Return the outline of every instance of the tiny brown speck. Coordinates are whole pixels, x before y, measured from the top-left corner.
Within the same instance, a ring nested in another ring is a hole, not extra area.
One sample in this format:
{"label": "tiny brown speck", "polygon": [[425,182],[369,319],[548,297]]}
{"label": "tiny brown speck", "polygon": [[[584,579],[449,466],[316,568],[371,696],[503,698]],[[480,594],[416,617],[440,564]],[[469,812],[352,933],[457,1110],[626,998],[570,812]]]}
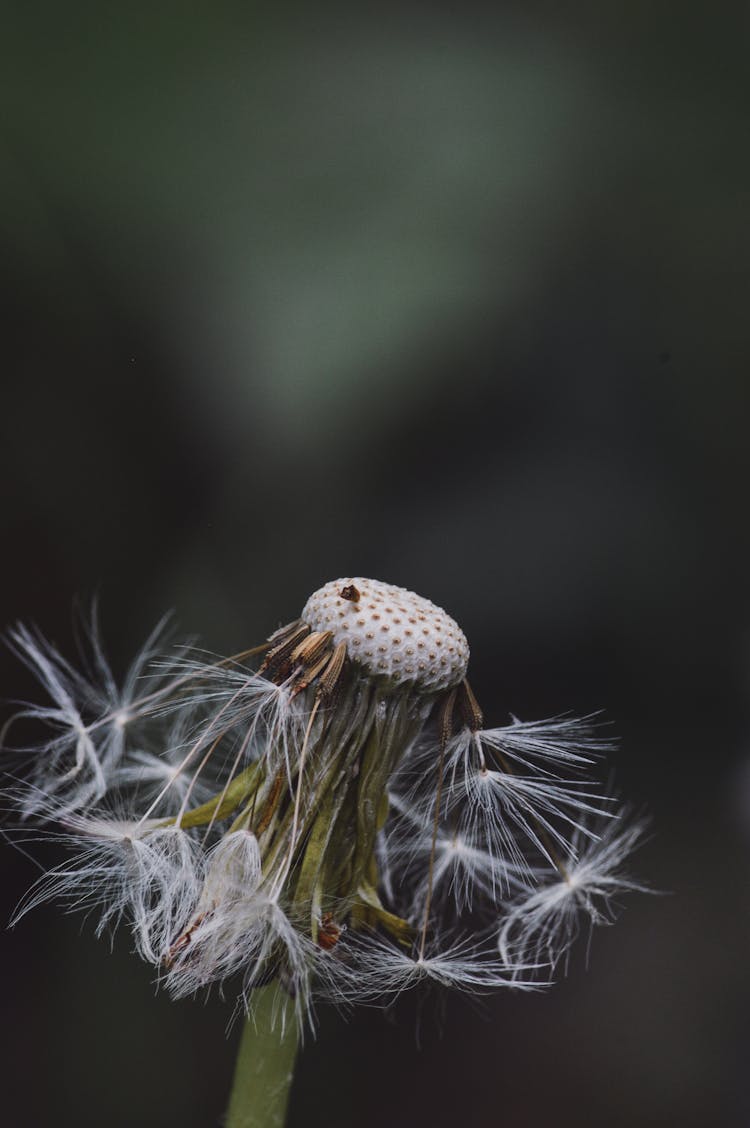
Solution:
{"label": "tiny brown speck", "polygon": [[340,597],[351,602],[359,602],[361,596],[359,590],[352,584],[343,587],[340,592]]}

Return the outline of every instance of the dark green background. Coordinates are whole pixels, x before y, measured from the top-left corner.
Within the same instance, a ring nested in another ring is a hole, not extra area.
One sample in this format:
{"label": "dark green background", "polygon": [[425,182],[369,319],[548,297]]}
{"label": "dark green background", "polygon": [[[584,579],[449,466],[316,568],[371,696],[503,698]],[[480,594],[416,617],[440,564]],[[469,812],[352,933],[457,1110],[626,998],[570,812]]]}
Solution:
{"label": "dark green background", "polygon": [[[165,608],[214,651],[238,651],[296,615],[310,591],[340,574],[368,574],[423,592],[457,617],[472,643],[472,680],[491,723],[604,707],[622,743],[611,764],[622,793],[652,813],[653,836],[633,865],[664,897],[632,897],[618,925],[578,947],[568,979],[545,995],[423,1005],[404,999],[392,1013],[320,1014],[320,1037],[306,1045],[292,1101],[291,1126],[433,1128],[744,1125],[750,1118],[748,1070],[750,826],[748,543],[748,16],[742,5],[613,4],[365,7],[361,6],[5,4],[3,10],[0,229],[2,557],[1,622],[33,619],[69,650],[71,598],[99,590],[110,655],[119,670]],[[0,937],[3,1007],[0,1103],[9,1126],[202,1127],[220,1122],[237,1034],[224,1035],[231,1005],[154,999],[150,973],[120,936],[112,954],[80,920],[46,907]],[[8,848],[2,854],[5,915],[35,875],[31,863]],[[31,681],[3,655],[3,695],[32,694]]]}

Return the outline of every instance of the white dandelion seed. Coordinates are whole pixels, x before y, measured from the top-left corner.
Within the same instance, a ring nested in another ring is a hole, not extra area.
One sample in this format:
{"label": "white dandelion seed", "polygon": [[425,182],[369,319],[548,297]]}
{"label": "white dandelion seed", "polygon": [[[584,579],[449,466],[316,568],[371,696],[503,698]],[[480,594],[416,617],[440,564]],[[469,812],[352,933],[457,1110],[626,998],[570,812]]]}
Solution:
{"label": "white dandelion seed", "polygon": [[[493,843],[492,850],[518,866],[527,861],[528,846],[533,846],[551,865],[555,866],[555,850],[570,847],[566,831],[572,831],[577,839],[588,834],[586,819],[590,816],[609,817],[612,800],[596,794],[594,783],[580,779],[566,780],[544,768],[535,774],[527,753],[522,759],[520,772],[499,748],[503,747],[494,730],[491,734],[463,730],[449,746],[447,760],[447,805],[463,829],[472,836]],[[551,750],[544,755],[545,762],[550,760]],[[565,749],[565,757],[572,755]]]}
{"label": "white dandelion seed", "polygon": [[153,659],[167,643],[167,618],[163,619],[149,636],[126,673],[121,690],[117,685],[99,639],[97,612],[95,603],[88,618],[82,620],[82,672],[75,669],[40,633],[19,625],[8,632],[8,645],[38,679],[52,702],[46,705],[27,703],[2,730],[2,743],[6,745],[7,734],[21,722],[32,722],[49,730],[44,741],[18,746],[13,750],[19,761],[29,764],[29,792],[21,809],[27,817],[35,813],[37,799],[42,795],[46,806],[53,798],[60,816],[91,808],[103,798],[133,744],[139,752],[139,721],[150,713],[156,702],[167,692],[170,678],[153,669]]}
{"label": "white dandelion seed", "polygon": [[501,959],[487,936],[458,937],[449,943],[441,943],[437,937],[424,952],[408,950],[374,934],[349,932],[341,943],[348,984],[341,987],[343,975],[337,985],[349,1001],[382,1004],[415,987],[428,982],[476,994],[482,994],[504,987],[519,989],[540,989],[539,979],[522,977],[535,969],[507,962]]}
{"label": "white dandelion seed", "polygon": [[524,722],[514,717],[510,725],[476,731],[475,737],[486,751],[511,763],[539,773],[555,776],[575,768],[585,769],[612,749],[612,742],[602,733],[595,714],[581,718],[565,716],[530,722]]}
{"label": "white dandelion seed", "polygon": [[630,823],[617,821],[606,826],[601,837],[572,843],[568,854],[561,863],[555,880],[549,878],[535,889],[521,894],[508,905],[498,933],[498,949],[502,959],[510,962],[514,960],[544,962],[554,967],[569,951],[583,924],[592,927],[614,921],[615,899],[625,892],[648,892],[647,887],[624,873],[623,865],[642,839],[645,827],[643,820]]}
{"label": "white dandelion seed", "polygon": [[12,921],[13,925],[31,909],[48,900],[60,901],[68,911],[80,909],[98,914],[97,935],[122,923],[129,925],[139,952],[146,961],[157,962],[162,959],[169,941],[194,906],[200,890],[201,867],[196,841],[178,829],[114,819],[69,816],[58,837],[64,844],[75,848],[74,856],[65,863],[45,872],[30,890],[17,909]]}
{"label": "white dandelion seed", "polygon": [[[509,889],[527,888],[528,866],[520,867],[487,847],[485,838],[472,839],[471,834],[441,820],[436,829],[434,825],[434,805],[428,811],[390,791],[391,814],[381,840],[381,865],[387,873],[391,899],[396,901],[395,889],[408,890],[411,899],[404,909],[409,919],[420,919],[429,896],[446,907],[451,904],[460,912],[488,898],[493,900]],[[429,864],[431,855],[433,860],[431,874]]]}

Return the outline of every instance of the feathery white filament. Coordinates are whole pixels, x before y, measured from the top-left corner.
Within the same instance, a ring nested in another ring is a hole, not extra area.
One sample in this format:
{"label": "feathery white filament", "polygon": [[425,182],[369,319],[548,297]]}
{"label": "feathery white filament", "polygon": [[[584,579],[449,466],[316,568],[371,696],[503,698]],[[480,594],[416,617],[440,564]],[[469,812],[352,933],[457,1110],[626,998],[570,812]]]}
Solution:
{"label": "feathery white filament", "polygon": [[502,960],[511,963],[515,961],[544,962],[553,967],[567,953],[578,934],[582,920],[588,920],[590,926],[609,923],[613,920],[613,900],[618,894],[635,891],[647,892],[647,888],[622,872],[623,864],[642,839],[645,825],[637,823],[623,825],[611,823],[596,841],[574,842],[564,862],[564,873],[545,881],[536,889],[519,894],[509,906],[498,933],[498,949]]}

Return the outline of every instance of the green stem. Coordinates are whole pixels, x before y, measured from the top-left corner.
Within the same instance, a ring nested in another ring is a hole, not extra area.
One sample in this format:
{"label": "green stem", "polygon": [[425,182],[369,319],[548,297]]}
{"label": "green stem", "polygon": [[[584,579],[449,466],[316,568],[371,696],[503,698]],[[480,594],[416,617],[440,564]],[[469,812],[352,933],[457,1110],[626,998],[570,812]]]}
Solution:
{"label": "green stem", "polygon": [[251,1012],[246,1022],[239,1049],[225,1128],[283,1128],[299,1039],[298,1023],[292,1002],[281,995],[277,983],[254,990],[251,1001]]}

